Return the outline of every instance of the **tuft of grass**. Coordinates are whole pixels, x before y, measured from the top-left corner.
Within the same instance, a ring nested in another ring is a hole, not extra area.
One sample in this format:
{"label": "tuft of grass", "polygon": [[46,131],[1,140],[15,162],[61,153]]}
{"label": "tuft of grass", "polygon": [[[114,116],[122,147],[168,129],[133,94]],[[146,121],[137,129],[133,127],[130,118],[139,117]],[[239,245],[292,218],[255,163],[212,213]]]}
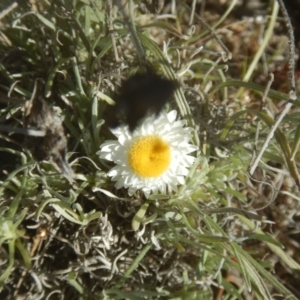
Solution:
{"label": "tuft of grass", "polygon": [[[184,186],[172,195],[153,195],[146,200],[140,192],[129,198],[125,189],[116,190],[106,173],[110,166],[107,162],[100,161],[96,154],[101,144],[112,136],[105,124],[103,113],[107,105],[111,105],[121,79],[140,68],[139,56],[119,7],[111,1],[42,0],[0,3],[0,95],[26,100],[30,98],[35,80],[40,77],[44,86],[39,95],[59,111],[67,133],[69,163],[76,174],[73,184],[58,173],[49,162],[36,163],[28,150],[23,147],[23,136],[0,132],[0,298],[49,299],[57,294],[67,299],[273,299],[273,294],[291,299],[300,298],[294,281],[284,281],[284,274],[290,274],[299,279],[299,258],[283,251],[283,245],[299,253],[299,246],[291,236],[283,237],[279,231],[297,223],[293,218],[299,208],[299,192],[296,186],[299,151],[299,134],[298,101],[276,130],[253,175],[248,172],[256,152],[260,149],[278,114],[290,96],[280,83],[268,90],[266,69],[272,70],[285,63],[286,49],[272,30],[279,23],[277,2],[269,4],[270,14],[264,16],[262,23],[255,23],[251,18],[241,21],[236,15],[237,1],[225,1],[226,9],[222,15],[208,3],[205,9],[194,1],[189,4],[173,1],[160,8],[152,6],[146,1],[131,1],[130,21],[134,22],[133,30],[148,60],[157,72],[180,83],[173,105],[194,129],[193,143],[199,147],[195,163]],[[0,122],[11,127],[22,127],[22,104],[0,102]]]}

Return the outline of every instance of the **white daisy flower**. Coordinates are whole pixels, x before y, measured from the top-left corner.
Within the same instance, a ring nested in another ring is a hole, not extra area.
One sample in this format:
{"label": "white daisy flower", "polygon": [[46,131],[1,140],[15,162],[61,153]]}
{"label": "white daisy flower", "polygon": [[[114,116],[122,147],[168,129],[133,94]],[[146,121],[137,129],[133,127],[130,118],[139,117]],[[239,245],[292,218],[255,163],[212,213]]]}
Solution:
{"label": "white daisy flower", "polygon": [[131,195],[138,190],[142,190],[147,198],[151,193],[156,194],[160,193],[165,194],[172,191],[177,191],[177,185],[183,185],[190,168],[196,159],[189,154],[199,149],[194,145],[189,143],[192,138],[192,128],[184,127],[187,121],[181,120],[176,120],[177,112],[174,110],[168,113],[164,112],[159,115],[159,117],[153,116],[146,118],[142,124],[131,133],[126,125],[122,125],[115,129],[111,129],[112,132],[119,140],[107,141],[100,146],[101,150],[97,152],[100,158],[112,161],[116,164],[107,174],[117,183],[115,185],[117,189],[124,187],[128,189],[128,194]]}

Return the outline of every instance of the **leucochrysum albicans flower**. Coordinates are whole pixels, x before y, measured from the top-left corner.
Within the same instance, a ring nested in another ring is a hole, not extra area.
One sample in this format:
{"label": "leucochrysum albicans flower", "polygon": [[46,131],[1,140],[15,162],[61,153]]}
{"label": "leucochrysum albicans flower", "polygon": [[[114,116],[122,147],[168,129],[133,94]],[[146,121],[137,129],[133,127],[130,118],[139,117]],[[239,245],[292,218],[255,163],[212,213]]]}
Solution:
{"label": "leucochrysum albicans flower", "polygon": [[104,142],[97,153],[101,159],[112,161],[116,164],[107,174],[117,183],[115,185],[117,189],[124,187],[128,189],[128,194],[131,195],[138,190],[142,190],[147,198],[151,193],[156,194],[160,193],[166,194],[172,191],[177,191],[177,185],[185,185],[185,178],[188,174],[190,168],[195,160],[191,153],[197,150],[196,146],[190,143],[192,136],[192,128],[184,127],[187,121],[181,120],[176,120],[177,112],[174,110],[168,113],[163,112],[157,117],[153,115],[145,119],[144,122],[131,133],[126,125],[121,125],[120,127],[110,130],[118,139]]}

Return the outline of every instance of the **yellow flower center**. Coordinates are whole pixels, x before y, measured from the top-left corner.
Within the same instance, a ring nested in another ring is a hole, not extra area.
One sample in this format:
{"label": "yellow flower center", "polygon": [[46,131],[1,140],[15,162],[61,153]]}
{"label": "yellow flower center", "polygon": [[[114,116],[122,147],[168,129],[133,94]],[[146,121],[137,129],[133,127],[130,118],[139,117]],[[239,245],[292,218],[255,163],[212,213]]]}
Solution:
{"label": "yellow flower center", "polygon": [[156,177],[164,173],[169,166],[171,161],[171,153],[169,144],[163,140],[159,137],[154,135],[145,136],[138,139],[132,144],[128,152],[128,160],[129,164],[133,171],[135,173],[143,177]]}

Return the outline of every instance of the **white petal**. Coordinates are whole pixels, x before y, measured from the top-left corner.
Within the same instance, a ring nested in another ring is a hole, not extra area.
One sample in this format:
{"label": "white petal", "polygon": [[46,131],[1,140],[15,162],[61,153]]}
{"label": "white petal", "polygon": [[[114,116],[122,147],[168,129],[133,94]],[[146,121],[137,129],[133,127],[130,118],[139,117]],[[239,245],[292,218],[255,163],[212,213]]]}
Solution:
{"label": "white petal", "polygon": [[170,122],[174,122],[176,120],[177,112],[176,110],[174,110],[170,111],[167,115],[168,121]]}

